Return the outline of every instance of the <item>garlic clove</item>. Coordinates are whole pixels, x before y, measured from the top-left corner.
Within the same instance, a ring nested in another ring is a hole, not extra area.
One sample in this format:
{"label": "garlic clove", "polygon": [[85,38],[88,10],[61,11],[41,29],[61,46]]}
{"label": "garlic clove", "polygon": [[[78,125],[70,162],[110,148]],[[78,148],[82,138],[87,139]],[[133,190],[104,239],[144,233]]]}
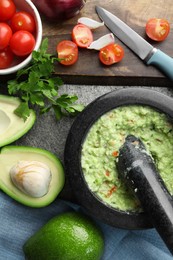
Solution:
{"label": "garlic clove", "polygon": [[95,29],[100,27],[104,25],[104,22],[99,22],[94,20],[90,18],[84,17],[82,17],[78,19],[78,23],[80,23],[84,25],[85,25],[91,29]]}
{"label": "garlic clove", "polygon": [[48,192],[51,180],[52,175],[50,170],[48,166],[45,164],[41,162],[37,161],[20,161],[10,169],[10,176],[13,183],[17,188],[28,195],[32,197],[38,198],[44,196]]}
{"label": "garlic clove", "polygon": [[115,39],[113,34],[112,33],[108,33],[110,34],[107,34],[92,42],[89,47],[86,48],[89,49],[99,50],[106,46],[115,42]]}

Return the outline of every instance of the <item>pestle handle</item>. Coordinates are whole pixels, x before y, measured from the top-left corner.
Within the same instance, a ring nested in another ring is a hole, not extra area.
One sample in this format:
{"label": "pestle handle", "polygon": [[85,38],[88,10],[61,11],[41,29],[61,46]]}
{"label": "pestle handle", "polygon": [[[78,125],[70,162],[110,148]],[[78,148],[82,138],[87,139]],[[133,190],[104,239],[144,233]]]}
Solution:
{"label": "pestle handle", "polygon": [[165,186],[161,178],[151,157],[147,153],[143,144],[139,139],[133,136],[128,136],[124,144],[120,150],[118,162],[118,169],[119,173],[123,179],[127,182],[134,191],[136,195],[140,201],[143,208],[146,213],[150,216],[152,224],[156,229],[165,243],[172,254],[173,254],[173,201],[171,196]]}

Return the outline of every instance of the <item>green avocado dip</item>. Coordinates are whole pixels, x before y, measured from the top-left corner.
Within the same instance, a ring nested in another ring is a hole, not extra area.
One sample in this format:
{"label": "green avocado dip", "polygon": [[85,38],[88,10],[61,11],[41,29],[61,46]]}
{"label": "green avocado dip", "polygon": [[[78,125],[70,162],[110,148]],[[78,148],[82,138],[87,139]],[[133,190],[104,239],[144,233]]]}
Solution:
{"label": "green avocado dip", "polygon": [[91,127],[83,143],[82,147],[81,164],[84,177],[90,190],[103,202],[114,208],[124,211],[128,211],[137,212],[142,211],[141,205],[135,196],[125,185],[119,178],[116,163],[118,156],[119,149],[124,142],[127,135],[132,134],[141,139],[145,145],[147,150],[152,156],[155,162],[155,164],[171,195],[173,195],[173,126],[166,115],[148,106],[136,105],[129,105],[116,108],[102,115]]}

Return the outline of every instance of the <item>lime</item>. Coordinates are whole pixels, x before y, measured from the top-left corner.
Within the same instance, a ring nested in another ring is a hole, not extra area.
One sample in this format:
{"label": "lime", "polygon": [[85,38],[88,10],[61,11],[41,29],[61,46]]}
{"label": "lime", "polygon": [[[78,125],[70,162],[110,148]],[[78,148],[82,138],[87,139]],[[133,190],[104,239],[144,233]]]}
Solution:
{"label": "lime", "polygon": [[77,212],[67,212],[61,214],[57,216],[52,219],[39,230],[31,237],[25,242],[23,249],[27,260],[99,260],[103,253],[104,245],[104,241],[103,236],[100,230],[92,220],[84,215]]}

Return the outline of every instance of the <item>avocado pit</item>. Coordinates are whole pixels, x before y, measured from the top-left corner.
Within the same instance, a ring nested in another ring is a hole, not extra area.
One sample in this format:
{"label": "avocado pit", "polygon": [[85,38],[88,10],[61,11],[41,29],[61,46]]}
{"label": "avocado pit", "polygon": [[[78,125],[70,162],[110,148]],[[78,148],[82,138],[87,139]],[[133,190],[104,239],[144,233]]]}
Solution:
{"label": "avocado pit", "polygon": [[48,193],[49,188],[52,176],[51,172],[48,166],[45,164],[41,162],[37,161],[20,161],[10,169],[10,176],[12,181],[15,186],[23,192],[32,197],[37,198],[42,197]]}

